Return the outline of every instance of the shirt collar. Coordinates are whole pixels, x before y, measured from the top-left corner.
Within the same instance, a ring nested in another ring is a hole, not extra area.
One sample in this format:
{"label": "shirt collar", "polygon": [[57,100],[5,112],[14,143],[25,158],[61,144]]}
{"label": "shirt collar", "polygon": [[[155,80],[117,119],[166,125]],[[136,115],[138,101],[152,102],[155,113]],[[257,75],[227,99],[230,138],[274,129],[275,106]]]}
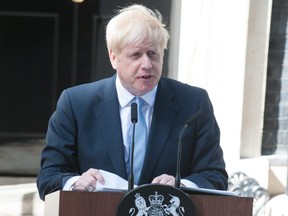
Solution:
{"label": "shirt collar", "polygon": [[[128,105],[129,105],[131,101],[135,96],[125,89],[121,83],[118,76],[116,76],[116,89],[118,97],[119,102],[121,107],[123,108]],[[141,98],[145,100],[146,104],[147,102],[152,108],[154,105],[155,99],[158,86],[158,83],[152,90],[141,96]]]}

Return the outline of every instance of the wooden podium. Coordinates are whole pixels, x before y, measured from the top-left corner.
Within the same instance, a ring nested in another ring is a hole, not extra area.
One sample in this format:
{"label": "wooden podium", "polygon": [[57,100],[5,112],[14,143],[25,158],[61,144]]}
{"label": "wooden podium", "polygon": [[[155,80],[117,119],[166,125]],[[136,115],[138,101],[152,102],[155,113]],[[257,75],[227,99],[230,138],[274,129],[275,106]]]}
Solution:
{"label": "wooden podium", "polygon": [[[125,192],[92,192],[70,191],[58,191],[45,196],[45,216],[115,216],[117,211],[118,204],[124,196]],[[208,195],[189,195],[196,209],[197,216],[252,216],[253,210],[253,198],[230,196]]]}

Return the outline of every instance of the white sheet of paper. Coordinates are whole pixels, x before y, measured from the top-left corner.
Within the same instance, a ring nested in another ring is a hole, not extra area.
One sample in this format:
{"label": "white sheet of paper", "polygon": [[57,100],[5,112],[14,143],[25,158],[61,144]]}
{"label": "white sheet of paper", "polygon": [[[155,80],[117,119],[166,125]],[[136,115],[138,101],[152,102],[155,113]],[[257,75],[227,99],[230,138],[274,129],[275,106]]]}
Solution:
{"label": "white sheet of paper", "polygon": [[[100,172],[103,176],[105,180],[105,184],[100,184],[97,180],[96,187],[96,191],[127,191],[128,189],[128,181],[113,173],[103,170],[99,170]],[[231,196],[235,196],[235,193],[234,193],[230,191],[226,191],[210,189],[200,188],[194,188],[182,187],[183,190],[189,193],[189,191],[192,195],[193,193],[194,192],[206,194],[224,195]],[[136,186],[138,185],[134,185],[134,188],[138,187]]]}
{"label": "white sheet of paper", "polygon": [[211,189],[199,188],[195,188],[181,187],[181,189],[185,192],[189,194],[198,193],[202,194],[217,195],[233,196],[237,196],[236,195],[234,192],[221,190]]}
{"label": "white sheet of paper", "polygon": [[[116,191],[114,190],[127,191],[128,189],[128,181],[113,173],[103,170],[99,169],[100,173],[101,173],[105,180],[105,184],[100,184],[97,180],[96,187],[96,191],[112,191],[110,190]],[[134,185],[134,188],[138,186],[136,185]]]}

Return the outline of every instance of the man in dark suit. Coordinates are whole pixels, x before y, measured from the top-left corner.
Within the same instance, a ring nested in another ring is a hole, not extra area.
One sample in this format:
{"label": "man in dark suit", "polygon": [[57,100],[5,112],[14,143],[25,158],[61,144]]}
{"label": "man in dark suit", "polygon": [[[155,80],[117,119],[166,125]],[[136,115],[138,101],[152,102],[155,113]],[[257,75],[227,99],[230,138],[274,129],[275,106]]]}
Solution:
{"label": "man in dark suit", "polygon": [[145,101],[142,110],[148,132],[146,136],[147,142],[143,146],[144,158],[135,155],[135,161],[140,162],[141,168],[134,170],[140,174],[135,183],[140,185],[146,183],[156,183],[174,185],[175,181],[178,142],[180,132],[186,120],[200,110],[204,111],[197,121],[185,131],[182,144],[183,150],[181,161],[181,184],[188,187],[196,187],[227,190],[227,175],[222,150],[220,146],[220,133],[207,92],[203,89],[190,86],[162,76],[162,66],[164,51],[167,46],[169,35],[163,24],[159,13],[140,5],[133,5],[123,9],[108,23],[106,31],[107,46],[112,67],[116,70],[116,75],[106,79],[74,87],[64,90],[58,101],[57,108],[50,119],[47,134],[47,144],[42,152],[41,167],[37,180],[38,189],[41,198],[54,191],[72,187],[85,190],[89,188],[95,189],[97,181],[104,184],[105,180],[99,171],[101,169],[114,173],[125,179],[129,178],[132,124],[130,118],[131,102],[140,97]]}

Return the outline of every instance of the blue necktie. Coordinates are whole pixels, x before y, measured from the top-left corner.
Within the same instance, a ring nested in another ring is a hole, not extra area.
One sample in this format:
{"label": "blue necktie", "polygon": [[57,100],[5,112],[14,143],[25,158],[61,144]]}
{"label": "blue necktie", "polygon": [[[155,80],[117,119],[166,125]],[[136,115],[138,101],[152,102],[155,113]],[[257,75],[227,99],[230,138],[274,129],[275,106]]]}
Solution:
{"label": "blue necktie", "polygon": [[135,137],[134,156],[134,184],[138,184],[142,168],[145,155],[147,139],[147,128],[145,120],[142,109],[143,103],[145,102],[141,97],[137,97],[136,99],[138,115],[138,121],[136,124],[135,133]]}

